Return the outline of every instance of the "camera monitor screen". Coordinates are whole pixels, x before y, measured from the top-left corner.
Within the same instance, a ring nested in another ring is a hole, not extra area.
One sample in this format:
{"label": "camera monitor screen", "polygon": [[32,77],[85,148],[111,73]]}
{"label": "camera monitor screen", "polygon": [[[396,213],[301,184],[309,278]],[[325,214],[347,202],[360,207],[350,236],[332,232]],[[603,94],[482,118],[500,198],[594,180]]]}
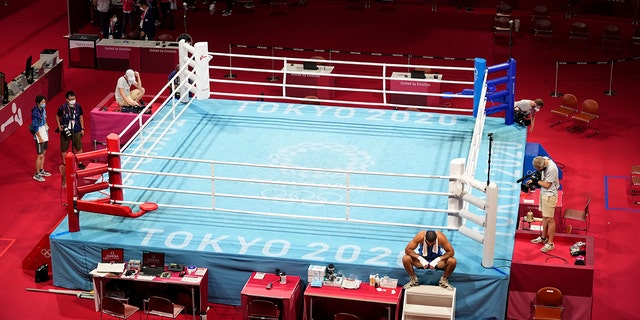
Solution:
{"label": "camera monitor screen", "polygon": [[142,266],[157,267],[164,267],[164,263],[165,257],[164,253],[159,252],[155,252],[143,251],[142,264]]}
{"label": "camera monitor screen", "polygon": [[318,70],[317,64],[314,62],[304,62],[303,65],[303,69],[306,70]]}
{"label": "camera monitor screen", "polygon": [[424,79],[426,78],[425,73],[423,70],[412,70],[411,73],[411,78],[420,79]]}
{"label": "camera monitor screen", "polygon": [[24,73],[28,83],[33,83],[34,78],[33,77],[32,60],[32,56],[29,56],[26,61],[25,68],[25,73]]}

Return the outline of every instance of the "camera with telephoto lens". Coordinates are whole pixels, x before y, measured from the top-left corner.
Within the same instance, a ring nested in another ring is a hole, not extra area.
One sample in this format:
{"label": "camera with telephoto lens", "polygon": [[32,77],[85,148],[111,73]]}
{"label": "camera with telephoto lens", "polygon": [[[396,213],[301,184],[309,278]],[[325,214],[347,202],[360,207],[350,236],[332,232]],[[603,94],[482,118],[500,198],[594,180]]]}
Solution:
{"label": "camera with telephoto lens", "polygon": [[[524,176],[516,181],[517,183],[521,183],[521,191],[527,193],[533,191],[537,186],[538,188],[538,183],[541,179],[542,174],[541,171],[536,170],[528,175]],[[526,180],[529,180],[525,182],[522,182]]]}
{"label": "camera with telephoto lens", "polygon": [[64,127],[62,131],[62,135],[66,138],[71,138],[73,134],[70,128],[68,127]]}

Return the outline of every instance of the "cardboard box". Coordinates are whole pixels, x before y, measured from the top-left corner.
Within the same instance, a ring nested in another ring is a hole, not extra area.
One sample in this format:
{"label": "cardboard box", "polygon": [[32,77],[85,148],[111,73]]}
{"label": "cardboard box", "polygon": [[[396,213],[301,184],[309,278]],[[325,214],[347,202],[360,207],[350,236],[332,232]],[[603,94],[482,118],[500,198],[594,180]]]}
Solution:
{"label": "cardboard box", "polygon": [[57,49],[44,49],[40,54],[40,60],[44,66],[49,68],[57,64],[59,57],[59,53]]}
{"label": "cardboard box", "polygon": [[307,279],[309,283],[313,282],[313,280],[316,280],[323,281],[326,271],[326,266],[312,265],[310,265],[308,269],[308,279]]}

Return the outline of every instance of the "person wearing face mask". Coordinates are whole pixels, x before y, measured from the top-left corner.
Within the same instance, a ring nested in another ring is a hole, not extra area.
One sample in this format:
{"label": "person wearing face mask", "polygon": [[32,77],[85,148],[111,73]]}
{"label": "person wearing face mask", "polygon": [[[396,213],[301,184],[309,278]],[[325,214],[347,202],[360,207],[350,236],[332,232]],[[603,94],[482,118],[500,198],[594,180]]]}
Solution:
{"label": "person wearing face mask", "polygon": [[519,124],[523,126],[531,126],[530,130],[533,130],[534,125],[535,113],[539,111],[543,107],[544,103],[542,99],[530,100],[523,99],[514,103],[514,121]]}
{"label": "person wearing face mask", "polygon": [[115,12],[113,12],[110,16],[110,18],[108,22],[103,26],[103,38],[108,39],[121,39],[122,37],[122,27]]}
{"label": "person wearing face mask", "polygon": [[[66,101],[58,109],[56,115],[57,129],[56,131],[60,133],[62,163],[65,164],[65,156],[69,148],[69,144],[71,143],[74,153],[79,154],[83,152],[82,145],[82,138],[85,132],[82,107],[76,101],[76,94],[72,91],[67,91],[65,95]],[[84,169],[85,167],[81,162],[77,165],[80,169]]]}
{"label": "person wearing face mask", "polygon": [[35,142],[37,154],[35,165],[36,172],[33,177],[34,180],[40,182],[45,182],[45,177],[51,176],[51,174],[44,170],[44,161],[49,139],[48,132],[49,127],[46,121],[46,98],[39,94],[35,99],[35,105],[32,111],[31,118],[32,116],[31,127],[34,127],[33,134],[33,138]]}

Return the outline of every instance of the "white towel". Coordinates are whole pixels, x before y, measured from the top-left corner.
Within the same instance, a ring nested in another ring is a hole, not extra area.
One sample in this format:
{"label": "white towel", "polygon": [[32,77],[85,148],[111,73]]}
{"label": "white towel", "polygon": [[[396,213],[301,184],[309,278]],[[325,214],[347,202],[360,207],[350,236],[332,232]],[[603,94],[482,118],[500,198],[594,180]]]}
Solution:
{"label": "white towel", "polygon": [[[438,239],[437,237],[436,240],[431,250],[433,253],[437,253],[439,252]],[[425,236],[423,246],[425,249],[423,252],[423,253],[426,257],[427,254],[426,249],[427,251],[428,246],[426,238],[426,230],[425,232]]]}
{"label": "white towel", "polygon": [[[439,248],[438,244],[438,240],[437,237],[434,246],[433,244],[432,251],[434,253],[438,253],[439,249],[437,248]],[[425,241],[426,243],[426,240]]]}

